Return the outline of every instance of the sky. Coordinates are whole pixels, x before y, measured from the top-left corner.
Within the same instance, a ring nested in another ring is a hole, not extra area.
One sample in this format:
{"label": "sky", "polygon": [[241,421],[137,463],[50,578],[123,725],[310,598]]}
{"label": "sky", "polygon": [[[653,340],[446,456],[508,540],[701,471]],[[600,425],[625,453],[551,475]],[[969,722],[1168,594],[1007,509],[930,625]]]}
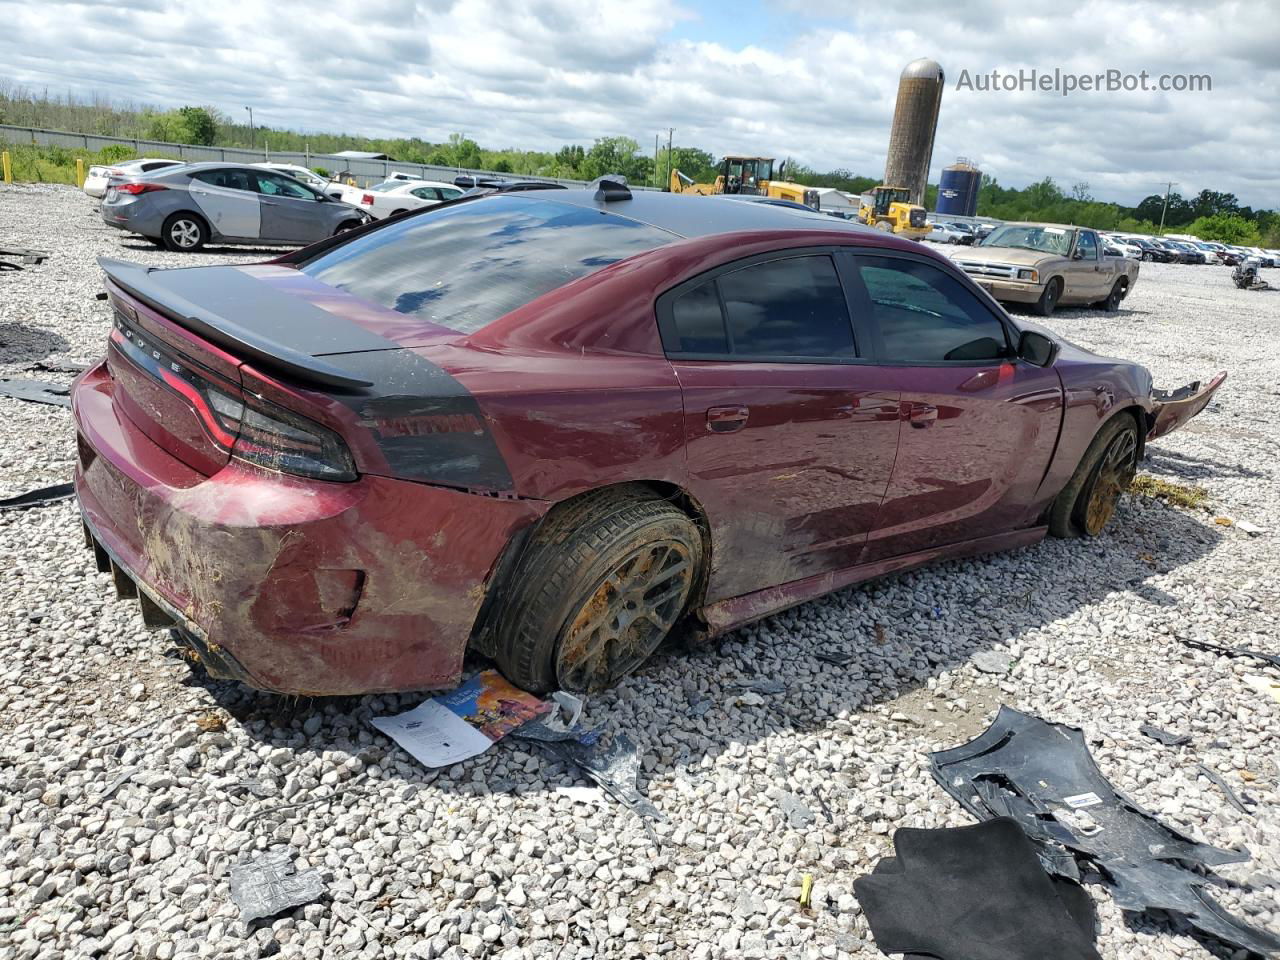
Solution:
{"label": "sky", "polygon": [[[1084,181],[1094,197],[1132,205],[1170,182],[1186,197],[1206,188],[1232,192],[1254,208],[1280,208],[1280,5],[1266,0],[1216,3],[1178,0],[1083,0],[1073,3],[919,0],[909,6],[853,1],[751,0],[361,0],[353,5],[314,0],[288,5],[275,0],[111,0],[107,2],[0,0],[0,80],[57,93],[97,94],[165,107],[205,103],[243,121],[247,104],[260,125],[441,141],[456,131],[492,148],[554,149],[604,136],[629,136],[651,151],[655,134],[673,128],[676,145],[793,159],[820,170],[839,168],[878,177],[883,168],[899,73],[912,59],[931,56],[947,73],[929,181],[958,156],[970,157],[1004,186],[1020,187],[1049,175],[1065,188]],[[1086,74],[1208,74],[1208,91],[982,91],[978,76],[1031,70]]]}

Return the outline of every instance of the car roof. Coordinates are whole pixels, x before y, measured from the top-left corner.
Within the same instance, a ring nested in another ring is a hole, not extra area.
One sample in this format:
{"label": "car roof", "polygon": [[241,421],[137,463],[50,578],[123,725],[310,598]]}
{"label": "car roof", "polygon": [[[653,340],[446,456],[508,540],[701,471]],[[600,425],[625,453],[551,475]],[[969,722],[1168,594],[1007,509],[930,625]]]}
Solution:
{"label": "car roof", "polygon": [[1093,228],[1083,227],[1079,225],[1072,225],[1050,222],[1028,221],[1009,221],[1000,225],[1004,226],[1021,226],[1044,227],[1051,227],[1066,230],[1086,229],[1098,232]]}
{"label": "car roof", "polygon": [[595,201],[595,191],[588,189],[569,189],[534,194],[532,198],[599,210],[645,223],[686,238],[753,230],[824,230],[839,233],[859,233],[884,238],[884,233],[854,222],[831,217],[816,211],[802,210],[765,203],[742,203],[726,197],[708,197],[674,194],[656,191],[632,191],[630,198],[605,201]]}
{"label": "car roof", "polygon": [[384,183],[396,182],[396,189],[411,189],[423,186],[427,186],[443,188],[454,190],[460,189],[451,183],[440,181],[421,179],[423,180],[413,179],[415,180],[395,181],[384,181]]}

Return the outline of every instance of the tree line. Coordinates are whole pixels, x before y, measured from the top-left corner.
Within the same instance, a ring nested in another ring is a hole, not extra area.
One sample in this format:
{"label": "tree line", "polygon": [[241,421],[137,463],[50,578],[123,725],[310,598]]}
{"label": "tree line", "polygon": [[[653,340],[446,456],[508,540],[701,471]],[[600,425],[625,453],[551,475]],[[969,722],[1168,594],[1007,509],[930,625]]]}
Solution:
{"label": "tree line", "polygon": [[[632,183],[664,186],[673,167],[698,182],[714,181],[719,163],[715,155],[697,147],[659,147],[652,153],[628,136],[598,137],[591,146],[566,145],[555,151],[486,148],[457,132],[441,143],[416,138],[372,138],[343,133],[305,133],[243,122],[209,106],[188,106],[164,111],[145,105],[115,102],[103,97],[79,98],[38,93],[0,80],[0,123],[99,135],[190,144],[326,154],[350,149],[382,153],[404,162],[506,173],[589,180],[606,173],[621,173]],[[1093,199],[1086,182],[1064,189],[1049,176],[1022,189],[1001,187],[994,178],[984,174],[978,194],[978,215],[1001,219],[1059,222],[1134,233],[1158,233],[1163,213],[1164,229],[1231,243],[1280,245],[1280,214],[1271,210],[1256,210],[1241,204],[1233,194],[1204,189],[1196,197],[1150,194],[1133,207]],[[878,179],[840,168],[823,172],[789,160],[786,178],[810,186],[831,187],[857,194],[877,185]],[[925,207],[935,210],[937,185],[928,186]]]}

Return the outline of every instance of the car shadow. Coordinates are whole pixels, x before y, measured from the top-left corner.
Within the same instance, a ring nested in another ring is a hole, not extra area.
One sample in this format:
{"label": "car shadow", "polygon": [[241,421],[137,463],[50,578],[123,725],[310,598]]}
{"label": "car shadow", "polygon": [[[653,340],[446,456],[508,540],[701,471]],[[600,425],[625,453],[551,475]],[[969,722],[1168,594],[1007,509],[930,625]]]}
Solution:
{"label": "car shadow", "polygon": [[[257,247],[234,245],[207,245],[197,252],[200,255],[239,256],[258,258],[274,258],[293,251],[298,246],[287,246]],[[153,252],[160,251],[169,252],[162,247],[145,240],[131,239],[121,239],[120,244],[121,248],[127,250]]]}
{"label": "car shadow", "polygon": [[44,328],[21,323],[0,323],[0,363],[9,364],[22,364],[41,360],[52,355],[65,353],[70,346],[67,340],[59,334]]}
{"label": "car shadow", "polygon": [[[1209,554],[1224,534],[1188,513],[1145,498],[1125,497],[1107,533],[1095,540],[1047,540],[1022,550],[945,562],[844,589],[695,647],[667,644],[621,685],[588,700],[587,723],[629,733],[639,746],[643,762],[641,792],[652,778],[702,779],[710,757],[732,768],[749,760],[732,756],[738,745],[830,728],[891,703],[906,723],[938,737],[964,742],[984,728],[1002,697],[993,677],[986,698],[974,697],[959,713],[928,691],[930,679],[963,668],[974,654],[996,647],[1005,650],[1118,592],[1130,593],[1156,610],[1176,607],[1180,600],[1161,588],[1161,578]],[[376,765],[385,788],[417,789],[428,784],[463,795],[498,793],[551,793],[557,785],[579,782],[577,774],[525,742],[504,742],[480,756],[448,769],[426,770],[370,725],[370,718],[404,712],[432,695],[427,692],[327,698],[288,697],[256,691],[235,682],[212,679],[195,663],[186,682],[204,688],[251,739],[262,745],[358,758],[365,769]],[[842,808],[853,785],[834,780],[816,788],[816,803]],[[952,577],[981,585],[982,603],[960,597]],[[526,768],[530,755],[537,755],[537,787],[512,773]],[[663,703],[667,727],[652,729],[652,703]],[[763,680],[769,692],[747,699],[743,694]],[[489,666],[482,658],[468,657],[467,672]],[[306,735],[302,725],[310,718],[319,728]]]}

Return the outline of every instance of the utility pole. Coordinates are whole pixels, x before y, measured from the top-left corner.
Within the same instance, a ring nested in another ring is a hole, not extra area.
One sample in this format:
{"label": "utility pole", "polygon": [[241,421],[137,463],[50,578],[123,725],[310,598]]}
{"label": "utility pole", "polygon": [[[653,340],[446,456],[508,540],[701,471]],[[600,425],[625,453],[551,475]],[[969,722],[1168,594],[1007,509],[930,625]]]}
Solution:
{"label": "utility pole", "polygon": [[668,186],[670,182],[672,163],[672,149],[674,128],[669,128],[668,133],[668,139],[667,167],[666,175]]}
{"label": "utility pole", "polygon": [[1166,186],[1159,229],[1159,234],[1163,233],[1169,197],[1172,186],[1179,184],[1176,182],[1168,182]]}
{"label": "utility pole", "polygon": [[653,175],[655,187],[660,187],[658,170],[659,152],[659,134],[655,133],[655,141],[654,162]]}
{"label": "utility pole", "polygon": [[254,131],[253,112],[251,107],[245,106],[245,108],[248,112],[249,116],[250,138],[250,149],[254,148],[255,142]]}

